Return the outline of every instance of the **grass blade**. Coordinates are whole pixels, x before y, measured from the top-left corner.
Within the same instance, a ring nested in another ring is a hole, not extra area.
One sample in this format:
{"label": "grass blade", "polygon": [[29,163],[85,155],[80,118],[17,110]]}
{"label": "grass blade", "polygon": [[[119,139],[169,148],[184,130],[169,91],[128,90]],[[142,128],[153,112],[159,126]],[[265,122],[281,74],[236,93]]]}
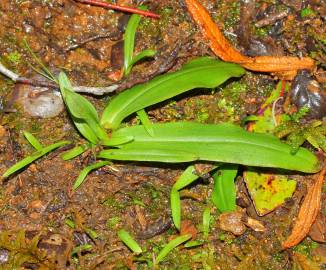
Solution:
{"label": "grass blade", "polygon": [[214,204],[218,209],[219,211],[223,212],[234,211],[236,208],[236,189],[234,181],[238,170],[238,166],[233,164],[225,164],[213,175],[214,181],[214,188],[212,193],[211,198]]}
{"label": "grass blade", "polygon": [[111,164],[111,162],[107,161],[102,161],[88,166],[83,169],[80,173],[73,186],[73,190],[75,190],[82,184],[86,177],[91,171],[102,167],[106,165]]}
{"label": "grass blade", "polygon": [[179,191],[173,188],[172,189],[170,195],[170,203],[172,218],[175,226],[179,231],[181,227],[181,204]]}
{"label": "grass blade", "polygon": [[42,148],[42,149],[38,151],[18,162],[11,167],[4,173],[2,177],[5,178],[16,172],[21,169],[30,164],[34,161],[45,155],[53,150],[62,146],[71,143],[68,141],[61,141],[59,142],[58,142]]}
{"label": "grass blade", "polygon": [[192,238],[191,234],[185,234],[187,235],[182,235],[172,240],[161,250],[156,258],[155,263],[157,265],[174,249],[178,246]]}
{"label": "grass blade", "polygon": [[42,144],[39,142],[37,138],[30,133],[26,131],[23,132],[25,137],[28,141],[35,149],[39,151],[40,150],[43,148]]}
{"label": "grass blade", "polygon": [[130,250],[136,254],[138,254],[142,253],[142,250],[138,243],[136,242],[128,232],[122,229],[118,231],[118,236],[121,241],[129,248],[130,248]]}
{"label": "grass blade", "polygon": [[237,65],[223,62],[207,57],[203,57],[194,60],[185,65],[179,71],[158,76],[146,83],[137,85],[119,94],[108,104],[103,113],[101,120],[101,125],[106,128],[117,129],[124,118],[136,112],[149,106],[163,101],[195,88],[212,88],[216,87],[231,77],[238,77],[244,74],[244,69]]}

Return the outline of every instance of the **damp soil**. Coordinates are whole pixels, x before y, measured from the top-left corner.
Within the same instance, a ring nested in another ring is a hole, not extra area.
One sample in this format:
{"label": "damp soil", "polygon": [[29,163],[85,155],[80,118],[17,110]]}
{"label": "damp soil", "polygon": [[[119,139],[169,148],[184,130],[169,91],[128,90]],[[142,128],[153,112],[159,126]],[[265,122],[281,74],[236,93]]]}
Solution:
{"label": "damp soil", "polygon": [[[87,153],[71,161],[62,161],[61,148],[40,159],[10,178],[3,180],[0,189],[0,269],[152,269],[153,257],[170,240],[178,234],[170,219],[169,195],[172,185],[188,164],[168,165],[154,163],[118,162],[91,173],[77,191],[72,192],[72,186],[81,169],[94,161],[91,153]],[[34,53],[53,71],[64,70],[75,85],[102,86],[113,84],[111,75],[120,69],[123,61],[122,37],[130,15],[78,3],[72,0],[0,0],[0,59],[8,68],[26,77],[38,76],[32,68],[36,62],[24,45],[24,38]],[[258,216],[241,177],[236,178],[239,213],[255,220],[264,227],[263,231],[252,229],[239,222],[226,222],[226,228],[218,222],[219,213],[214,209],[211,230],[206,242],[195,248],[177,248],[159,265],[159,269],[322,269],[326,262],[324,241],[318,229],[293,250],[282,251],[281,243],[289,233],[310,179],[304,175],[291,175],[298,183],[294,195],[281,206],[263,217]],[[254,15],[238,1],[230,0],[212,1],[201,1],[232,43],[247,55],[263,54],[309,56],[317,60],[319,73],[325,66],[325,6],[320,0],[294,1],[250,1],[255,10]],[[153,107],[147,112],[153,122],[163,122],[184,120],[205,123],[232,122],[238,124],[248,115],[255,114],[278,82],[268,74],[248,73],[240,79],[229,81],[217,89],[199,89]],[[171,60],[170,70],[177,70],[182,63],[197,56],[213,55],[187,12],[184,1],[163,0],[159,1],[145,1],[149,9],[162,15],[160,20],[142,18],[137,34],[136,53],[148,48],[159,51],[155,59],[142,62],[134,67],[128,83],[140,77],[145,80],[156,72],[166,59]],[[64,139],[77,143],[80,139],[65,109],[51,118],[36,117],[19,102],[19,92],[31,86],[21,86],[0,75],[0,174],[16,162],[32,152],[32,148],[23,137],[23,131],[30,131],[45,145]],[[208,175],[184,191],[182,202],[184,227],[194,235],[200,235],[202,215],[213,186],[212,180]],[[117,238],[117,232],[122,228],[131,233],[144,249],[142,256],[136,256]],[[115,93],[101,97],[86,95],[100,112]],[[137,6],[143,1],[108,1],[124,5]],[[281,19],[262,21],[267,18],[283,12]],[[326,214],[324,198],[320,215]],[[132,117],[127,120],[132,124],[138,121]],[[40,110],[32,105],[29,110]],[[318,222],[323,226],[322,216]]]}

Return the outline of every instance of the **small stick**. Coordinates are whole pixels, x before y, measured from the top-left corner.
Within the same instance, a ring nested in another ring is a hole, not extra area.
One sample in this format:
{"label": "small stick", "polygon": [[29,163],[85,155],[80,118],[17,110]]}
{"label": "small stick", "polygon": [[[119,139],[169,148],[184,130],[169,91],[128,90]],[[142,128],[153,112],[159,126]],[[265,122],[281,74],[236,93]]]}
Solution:
{"label": "small stick", "polygon": [[121,6],[107,3],[102,1],[96,0],[74,0],[81,3],[93,5],[107,8],[124,12],[142,15],[144,16],[153,18],[158,19],[160,18],[160,15],[153,13],[153,12],[141,10],[136,8]]}
{"label": "small stick", "polygon": [[[0,62],[0,73],[17,83],[26,84],[34,86],[43,87],[49,88],[57,90],[60,88],[57,84],[49,82],[37,80],[26,78],[19,75],[8,69]],[[104,94],[113,92],[119,87],[118,83],[113,85],[102,87],[97,87],[77,86],[73,86],[73,90],[76,92],[85,93],[96,95],[104,95]]]}
{"label": "small stick", "polygon": [[286,11],[282,11],[282,12],[270,15],[265,18],[258,21],[255,24],[256,27],[261,27],[269,25],[275,23],[275,22],[284,18],[288,16],[288,12]]}

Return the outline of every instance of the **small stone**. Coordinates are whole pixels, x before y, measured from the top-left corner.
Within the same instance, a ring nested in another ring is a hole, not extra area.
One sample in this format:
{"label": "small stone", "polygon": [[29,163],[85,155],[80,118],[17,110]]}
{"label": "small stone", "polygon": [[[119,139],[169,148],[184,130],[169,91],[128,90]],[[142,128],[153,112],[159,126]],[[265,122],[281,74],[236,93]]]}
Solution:
{"label": "small stone", "polygon": [[218,219],[218,224],[221,229],[232,233],[237,236],[241,235],[246,232],[246,227],[242,221],[243,213],[239,212],[228,212],[220,215]]}

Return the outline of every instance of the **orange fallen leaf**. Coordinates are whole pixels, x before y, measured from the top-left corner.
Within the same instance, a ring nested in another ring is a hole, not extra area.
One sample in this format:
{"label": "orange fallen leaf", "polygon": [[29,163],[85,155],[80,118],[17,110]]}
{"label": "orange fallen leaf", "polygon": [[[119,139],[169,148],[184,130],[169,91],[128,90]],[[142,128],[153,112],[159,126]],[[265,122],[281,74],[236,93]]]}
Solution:
{"label": "orange fallen leaf", "polygon": [[314,63],[313,59],[306,57],[302,58],[282,56],[284,57],[266,56],[248,57],[242,54],[236,49],[231,44],[224,36],[207,11],[197,0],[185,0],[188,9],[194,20],[202,30],[204,37],[208,40],[210,47],[215,54],[223,60],[230,62],[237,63],[250,70],[262,72],[270,72],[283,79],[293,79],[299,69],[304,69],[312,70],[314,67]]}
{"label": "orange fallen leaf", "polygon": [[320,209],[321,201],[321,193],[323,182],[326,172],[326,165],[319,174],[316,174],[316,180],[314,184],[309,187],[305,198],[302,204],[297,218],[291,233],[289,237],[284,241],[282,245],[284,249],[292,247],[296,245],[303,240],[308,233],[309,233],[310,229],[316,218]]}

